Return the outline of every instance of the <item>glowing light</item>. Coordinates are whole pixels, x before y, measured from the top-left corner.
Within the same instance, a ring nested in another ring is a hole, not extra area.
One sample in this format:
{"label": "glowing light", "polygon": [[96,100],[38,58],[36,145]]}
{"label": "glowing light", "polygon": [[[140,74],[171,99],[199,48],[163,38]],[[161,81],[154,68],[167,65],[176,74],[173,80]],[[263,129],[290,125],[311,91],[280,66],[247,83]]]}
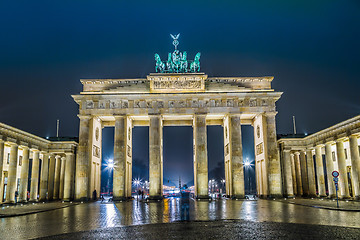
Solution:
{"label": "glowing light", "polygon": [[105,170],[109,171],[110,173],[114,168],[114,164],[113,159],[108,159],[104,165],[105,166]]}

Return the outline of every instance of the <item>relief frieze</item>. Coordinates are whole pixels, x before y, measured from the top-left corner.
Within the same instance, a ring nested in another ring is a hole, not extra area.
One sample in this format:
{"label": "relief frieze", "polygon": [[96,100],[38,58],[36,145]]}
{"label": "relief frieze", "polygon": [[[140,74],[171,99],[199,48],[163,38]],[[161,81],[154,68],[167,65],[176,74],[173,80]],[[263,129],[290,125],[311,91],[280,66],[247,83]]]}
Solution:
{"label": "relief frieze", "polygon": [[198,99],[176,100],[171,100],[167,101],[159,100],[98,100],[100,101],[86,100],[85,103],[85,109],[93,109],[95,108],[100,109],[116,109],[123,108],[121,109],[132,108],[184,108],[223,107],[266,107],[271,106],[271,101],[267,99],[235,99],[232,98],[228,99]]}

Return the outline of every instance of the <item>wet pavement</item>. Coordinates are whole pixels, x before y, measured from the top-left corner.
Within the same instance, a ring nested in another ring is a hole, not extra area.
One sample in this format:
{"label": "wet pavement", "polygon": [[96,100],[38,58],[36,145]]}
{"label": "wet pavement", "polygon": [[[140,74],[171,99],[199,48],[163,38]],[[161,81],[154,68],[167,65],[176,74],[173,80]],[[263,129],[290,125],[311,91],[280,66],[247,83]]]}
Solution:
{"label": "wet pavement", "polygon": [[[134,227],[128,229],[120,226],[151,224],[156,225],[137,226],[138,230],[144,228],[144,232],[152,230],[149,226],[160,226],[153,230],[164,228],[161,223],[177,222],[177,224],[193,227],[194,221],[200,221],[199,228],[204,227],[202,221],[207,221],[211,225],[217,223],[223,226],[227,225],[221,220],[242,220],[230,222],[233,227],[242,229],[242,225],[255,224],[260,230],[262,226],[272,228],[275,234],[280,223],[295,223],[294,231],[300,231],[298,228],[308,231],[299,224],[322,225],[331,230],[328,226],[339,226],[357,228],[351,232],[356,231],[360,237],[360,212],[332,211],[334,210],[321,209],[269,200],[245,201],[237,200],[197,201],[192,199],[184,200],[177,198],[170,198],[163,201],[146,203],[146,202],[133,201],[116,203],[86,203],[46,212],[16,217],[0,218],[0,239],[23,239],[43,237],[76,232],[96,230],[103,233],[111,231],[131,231]],[[170,226],[166,228],[173,228],[171,224],[162,224]],[[318,226],[320,231],[324,227]],[[186,223],[180,221],[192,221]],[[268,224],[273,221],[273,225]]]}
{"label": "wet pavement", "polygon": [[19,216],[30,214],[42,212],[63,208],[78,204],[79,203],[73,202],[66,202],[59,201],[55,202],[51,202],[47,203],[43,202],[34,203],[30,203],[11,205],[2,205],[0,208],[0,218],[6,217],[10,217]]}
{"label": "wet pavement", "polygon": [[107,228],[84,232],[72,233],[43,238],[46,239],[137,239],[227,239],[308,239],[359,239],[360,229],[356,228],[334,227],[329,228],[328,226],[281,223],[261,222],[254,222],[239,220],[222,220],[218,221],[211,221],[179,222],[168,224],[160,224],[142,225],[123,227]]}
{"label": "wet pavement", "polygon": [[278,200],[281,201],[285,203],[296,204],[300,205],[305,206],[320,208],[335,210],[346,211],[356,211],[360,212],[360,201],[343,200],[339,200],[339,207],[337,207],[337,202],[335,199],[321,198],[320,199],[316,198],[299,198],[293,199],[289,198],[291,199],[282,199]]}

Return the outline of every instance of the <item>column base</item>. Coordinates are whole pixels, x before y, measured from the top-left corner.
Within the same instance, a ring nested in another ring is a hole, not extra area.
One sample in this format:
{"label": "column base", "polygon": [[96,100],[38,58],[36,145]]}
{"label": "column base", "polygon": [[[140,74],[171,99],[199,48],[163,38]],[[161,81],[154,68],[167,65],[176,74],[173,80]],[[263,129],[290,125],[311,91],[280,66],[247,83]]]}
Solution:
{"label": "column base", "polygon": [[360,196],[355,196],[354,199],[356,201],[360,201]]}
{"label": "column base", "polygon": [[340,199],[344,199],[346,200],[353,199],[349,196],[342,196],[340,197],[338,198]]}
{"label": "column base", "polygon": [[207,200],[211,199],[211,197],[207,195],[200,195],[195,197],[197,198],[195,199],[200,200]]}
{"label": "column base", "polygon": [[286,196],[282,196],[285,198],[295,198],[295,195],[284,195]]}
{"label": "column base", "polygon": [[28,203],[28,201],[26,200],[19,200],[18,203]]}
{"label": "column base", "polygon": [[150,196],[147,198],[149,201],[154,200],[162,200],[163,198],[163,196]]}
{"label": "column base", "polygon": [[231,199],[237,199],[235,200],[240,199],[245,199],[245,195],[233,195],[232,194]]}
{"label": "column base", "polygon": [[281,194],[275,194],[271,195],[267,198],[277,198],[275,199],[283,198],[283,195]]}
{"label": "column base", "polygon": [[[81,197],[83,198],[75,199],[75,201],[79,202],[83,201],[84,202],[88,202],[89,200],[89,198],[85,197]],[[50,199],[49,201],[51,201]]]}
{"label": "column base", "polygon": [[126,197],[114,197],[112,198],[114,202],[127,201],[131,199],[132,198]]}
{"label": "column base", "polygon": [[36,203],[40,201],[37,199],[30,199],[29,202],[32,203]]}

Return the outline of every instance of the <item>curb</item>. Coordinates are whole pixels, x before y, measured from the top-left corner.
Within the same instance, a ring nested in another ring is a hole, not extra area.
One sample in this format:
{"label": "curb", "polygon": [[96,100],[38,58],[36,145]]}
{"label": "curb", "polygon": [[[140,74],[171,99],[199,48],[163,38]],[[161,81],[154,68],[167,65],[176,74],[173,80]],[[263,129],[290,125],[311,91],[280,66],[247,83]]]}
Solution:
{"label": "curb", "polygon": [[319,209],[323,209],[339,211],[343,211],[356,212],[360,212],[360,208],[359,210],[353,209],[336,208],[323,206],[309,205],[297,203],[290,202],[286,202],[280,201],[283,203],[285,203],[297,205],[308,207],[318,208]]}
{"label": "curb", "polygon": [[79,204],[80,203],[75,203],[71,205],[68,205],[60,207],[48,209],[35,211],[23,213],[15,214],[0,214],[0,218],[3,218],[14,217],[27,215],[34,214],[44,212],[60,209],[69,207],[74,206]]}

